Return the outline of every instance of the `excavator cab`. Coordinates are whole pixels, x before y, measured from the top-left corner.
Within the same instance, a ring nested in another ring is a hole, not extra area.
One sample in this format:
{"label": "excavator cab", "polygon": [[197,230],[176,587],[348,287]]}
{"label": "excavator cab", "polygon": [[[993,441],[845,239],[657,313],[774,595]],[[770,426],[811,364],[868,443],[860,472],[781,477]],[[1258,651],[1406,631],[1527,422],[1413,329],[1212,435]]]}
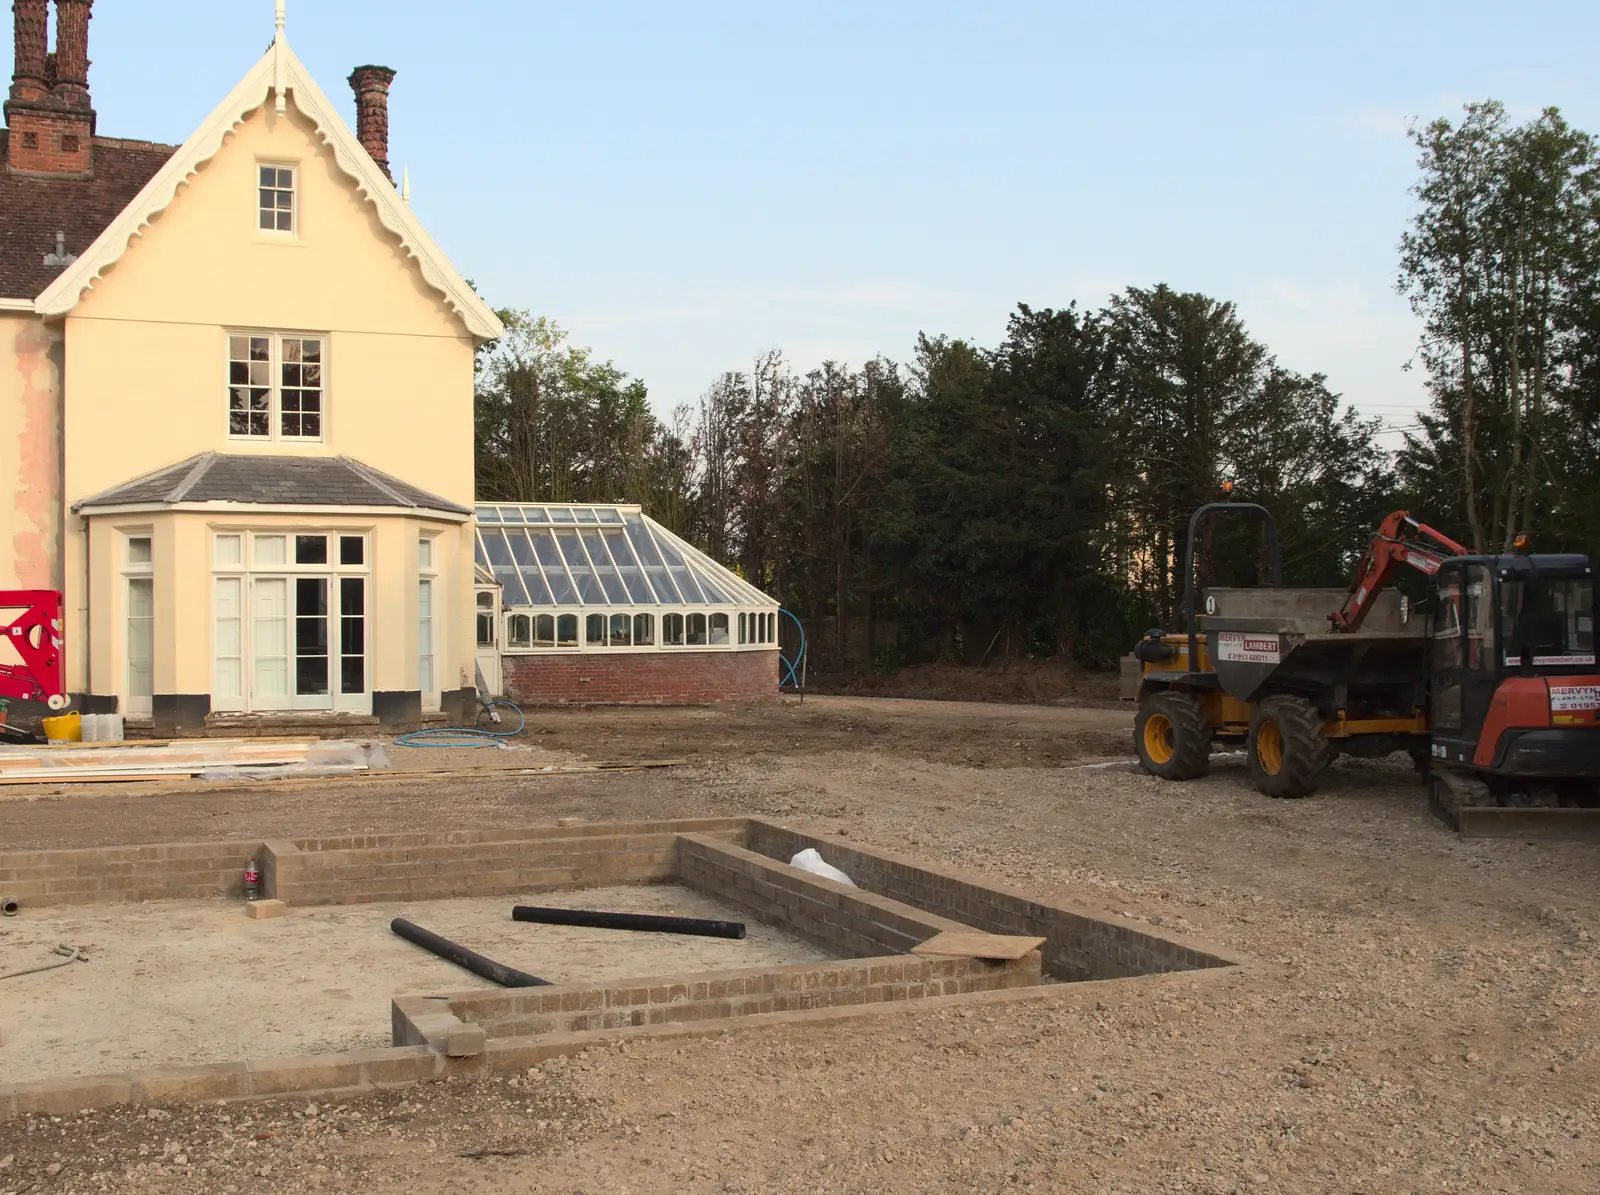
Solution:
{"label": "excavator cab", "polygon": [[1596,583],[1590,559],[1580,555],[1457,556],[1442,563],[1432,579],[1428,632],[1428,701],[1432,761],[1445,767],[1471,769],[1491,792],[1534,780],[1560,798],[1568,787],[1593,793],[1593,780],[1600,777],[1600,677],[1597,673],[1594,634]]}

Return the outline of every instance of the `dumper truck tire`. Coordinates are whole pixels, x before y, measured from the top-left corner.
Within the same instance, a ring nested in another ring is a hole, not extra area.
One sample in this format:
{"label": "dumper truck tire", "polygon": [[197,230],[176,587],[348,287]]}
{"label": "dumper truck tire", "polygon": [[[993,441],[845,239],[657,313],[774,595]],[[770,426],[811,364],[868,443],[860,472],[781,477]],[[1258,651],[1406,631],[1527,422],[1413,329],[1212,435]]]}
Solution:
{"label": "dumper truck tire", "polygon": [[1313,705],[1303,698],[1279,695],[1266,698],[1257,705],[1249,730],[1246,751],[1251,778],[1258,790],[1274,798],[1302,798],[1314,792],[1321,775],[1334,754],[1333,744],[1325,737],[1322,719]]}
{"label": "dumper truck tire", "polygon": [[1205,775],[1209,768],[1211,732],[1200,702],[1188,694],[1168,690],[1151,695],[1141,702],[1135,723],[1134,743],[1141,767],[1148,772],[1165,780],[1186,781]]}

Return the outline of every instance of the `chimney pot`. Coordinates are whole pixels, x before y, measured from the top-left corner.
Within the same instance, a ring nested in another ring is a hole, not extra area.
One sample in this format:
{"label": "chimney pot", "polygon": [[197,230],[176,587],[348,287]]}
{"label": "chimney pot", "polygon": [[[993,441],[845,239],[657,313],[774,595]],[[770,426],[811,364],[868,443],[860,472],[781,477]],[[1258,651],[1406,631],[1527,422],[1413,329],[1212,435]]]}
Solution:
{"label": "chimney pot", "polygon": [[389,68],[375,65],[363,65],[354,69],[347,80],[355,93],[357,112],[357,138],[389,180],[393,182],[388,157],[388,91],[397,72]]}
{"label": "chimney pot", "polygon": [[90,104],[88,84],[88,29],[93,0],[56,0],[57,16],[56,57],[56,76],[52,89],[53,98],[70,107],[88,109]]}
{"label": "chimney pot", "polygon": [[14,71],[10,94],[12,100],[38,100],[47,96],[48,0],[13,0],[14,29]]}

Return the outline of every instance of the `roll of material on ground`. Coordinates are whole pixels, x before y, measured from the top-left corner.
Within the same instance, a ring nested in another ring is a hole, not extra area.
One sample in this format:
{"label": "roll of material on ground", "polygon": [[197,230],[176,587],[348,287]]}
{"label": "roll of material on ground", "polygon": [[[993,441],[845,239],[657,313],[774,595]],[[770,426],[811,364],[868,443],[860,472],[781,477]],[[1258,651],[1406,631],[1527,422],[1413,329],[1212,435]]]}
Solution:
{"label": "roll of material on ground", "polygon": [[490,981],[505,987],[550,986],[550,981],[529,974],[495,961],[402,918],[394,918],[391,923],[392,932],[417,945]]}
{"label": "roll of material on ground", "polygon": [[532,906],[515,906],[512,910],[513,921],[593,928],[603,928],[741,939],[746,937],[746,927],[742,922],[671,916]]}

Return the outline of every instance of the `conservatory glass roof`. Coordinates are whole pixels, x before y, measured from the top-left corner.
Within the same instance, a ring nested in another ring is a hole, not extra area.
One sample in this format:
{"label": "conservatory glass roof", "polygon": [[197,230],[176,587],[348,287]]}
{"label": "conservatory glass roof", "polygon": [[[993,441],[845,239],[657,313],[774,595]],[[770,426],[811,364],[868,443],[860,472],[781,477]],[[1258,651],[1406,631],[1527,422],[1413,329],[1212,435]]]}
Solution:
{"label": "conservatory glass roof", "polygon": [[476,508],[476,561],[501,584],[503,607],[725,606],[774,606],[778,603],[644,514],[637,505],[479,504]]}

